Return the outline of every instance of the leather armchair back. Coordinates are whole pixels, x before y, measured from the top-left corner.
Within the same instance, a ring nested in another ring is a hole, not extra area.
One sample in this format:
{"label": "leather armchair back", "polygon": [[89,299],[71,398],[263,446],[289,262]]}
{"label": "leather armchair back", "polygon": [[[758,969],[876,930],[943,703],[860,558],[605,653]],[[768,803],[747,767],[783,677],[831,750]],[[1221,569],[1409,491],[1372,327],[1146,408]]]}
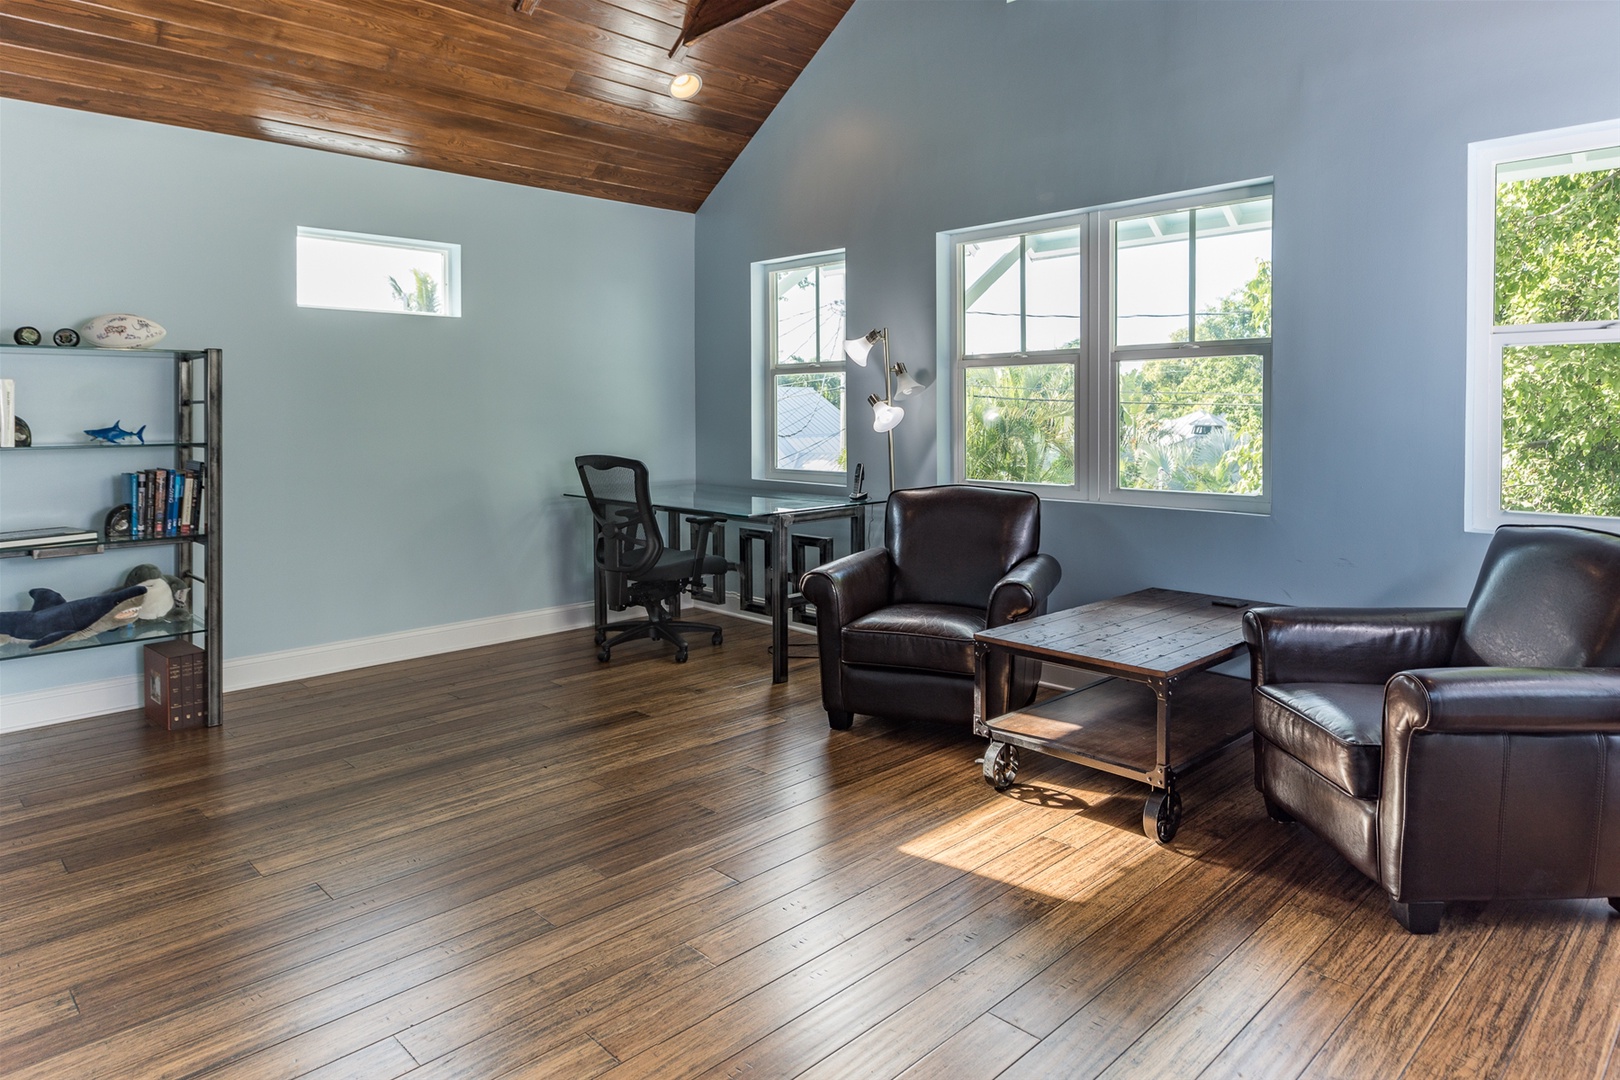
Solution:
{"label": "leather armchair back", "polygon": [[1620,536],[1573,527],[1504,526],[1494,534],[1464,618],[1453,658],[1453,665],[1543,668],[1620,667]]}
{"label": "leather armchair back", "polygon": [[950,485],[893,491],[887,505],[885,540],[892,562],[891,603],[933,603],[983,608],[994,586],[1013,566],[1039,551],[1040,505],[1038,497],[1028,492],[963,485]]}

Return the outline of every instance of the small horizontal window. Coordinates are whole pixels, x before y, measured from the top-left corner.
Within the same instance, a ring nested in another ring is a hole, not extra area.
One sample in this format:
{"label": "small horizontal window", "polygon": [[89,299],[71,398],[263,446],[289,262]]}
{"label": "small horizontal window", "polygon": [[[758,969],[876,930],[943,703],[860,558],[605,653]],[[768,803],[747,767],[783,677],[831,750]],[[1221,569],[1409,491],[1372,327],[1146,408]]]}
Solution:
{"label": "small horizontal window", "polygon": [[297,234],[297,305],[303,307],[460,317],[459,277],[460,245],[299,227]]}

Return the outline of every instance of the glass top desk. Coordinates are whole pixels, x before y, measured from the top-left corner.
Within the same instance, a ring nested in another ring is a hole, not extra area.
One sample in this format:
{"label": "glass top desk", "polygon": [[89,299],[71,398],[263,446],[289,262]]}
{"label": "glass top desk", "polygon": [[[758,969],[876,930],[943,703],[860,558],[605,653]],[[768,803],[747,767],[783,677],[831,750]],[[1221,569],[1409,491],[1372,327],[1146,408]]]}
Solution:
{"label": "glass top desk", "polygon": [[[867,502],[819,495],[799,495],[689,482],[654,482],[649,486],[653,507],[670,515],[665,541],[677,547],[679,517],[692,515],[717,517],[728,522],[768,523],[772,532],[765,559],[766,588],[772,624],[772,664],[774,684],[788,681],[787,639],[792,597],[790,531],[796,523],[848,518],[850,552],[866,548]],[[595,625],[599,628],[607,623],[607,591],[604,573],[598,567],[595,573]],[[583,492],[570,490],[564,494],[583,500]]]}

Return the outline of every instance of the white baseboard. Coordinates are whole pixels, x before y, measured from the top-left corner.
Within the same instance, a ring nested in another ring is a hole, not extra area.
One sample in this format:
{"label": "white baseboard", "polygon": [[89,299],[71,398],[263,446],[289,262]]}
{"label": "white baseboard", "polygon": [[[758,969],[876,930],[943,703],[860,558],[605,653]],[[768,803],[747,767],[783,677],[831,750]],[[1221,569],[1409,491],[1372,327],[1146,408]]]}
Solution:
{"label": "white baseboard", "polygon": [[[536,610],[227,660],[224,667],[226,692],[250,688],[582,628],[592,625],[592,607],[587,603]],[[0,733],[18,731],[139,708],[142,699],[139,676],[129,676],[6,696],[0,712]]]}
{"label": "white baseboard", "polygon": [[[584,603],[492,617],[226,660],[224,689],[231,691],[303,679],[377,665],[578,629],[592,625],[592,605]],[[0,734],[137,709],[142,699],[139,676],[129,676],[6,696],[0,711]],[[1044,665],[1042,684],[1068,690],[1095,678],[1059,665]],[[695,601],[688,606],[769,625],[770,617],[737,610],[734,601],[725,607]],[[814,628],[790,622],[791,631],[814,634]]]}

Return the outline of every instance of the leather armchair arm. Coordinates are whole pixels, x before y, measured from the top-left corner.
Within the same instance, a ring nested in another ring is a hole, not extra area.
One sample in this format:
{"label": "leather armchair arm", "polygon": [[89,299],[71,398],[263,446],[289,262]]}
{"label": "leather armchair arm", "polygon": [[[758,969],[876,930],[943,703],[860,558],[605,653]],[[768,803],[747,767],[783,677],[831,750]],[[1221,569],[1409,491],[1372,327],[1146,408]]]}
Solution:
{"label": "leather armchair arm", "polygon": [[1053,556],[1043,553],[1038,553],[1019,562],[993,586],[987,609],[986,624],[990,629],[1043,613],[1047,600],[1061,578],[1061,566]]}
{"label": "leather armchair arm", "polygon": [[1413,733],[1556,735],[1586,733],[1620,734],[1620,668],[1534,669],[1488,667],[1465,667],[1404,671],[1392,678],[1386,690],[1385,744],[1409,741]]}
{"label": "leather armchair arm", "polygon": [[816,607],[818,645],[824,707],[832,713],[844,712],[844,721],[833,725],[847,728],[851,706],[845,695],[842,658],[842,628],[850,622],[888,603],[892,570],[890,555],[885,548],[872,548],[852,554],[814,568],[805,574],[800,583],[801,594]]}
{"label": "leather armchair arm", "polygon": [[883,548],[873,548],[852,554],[814,568],[805,574],[799,589],[807,599],[816,606],[818,625],[830,624],[839,628],[888,603],[891,573],[889,553]]}
{"label": "leather armchair arm", "polygon": [[1465,612],[1461,609],[1411,608],[1316,608],[1256,607],[1244,614],[1244,636],[1250,647],[1256,684],[1329,682],[1382,684],[1399,671],[1449,664]]}
{"label": "leather armchair arm", "polygon": [[1392,900],[1401,903],[1512,897],[1620,895],[1610,839],[1620,824],[1608,761],[1620,737],[1620,668],[1542,669],[1464,667],[1400,672],[1386,687],[1382,779],[1377,812],[1379,875]]}

